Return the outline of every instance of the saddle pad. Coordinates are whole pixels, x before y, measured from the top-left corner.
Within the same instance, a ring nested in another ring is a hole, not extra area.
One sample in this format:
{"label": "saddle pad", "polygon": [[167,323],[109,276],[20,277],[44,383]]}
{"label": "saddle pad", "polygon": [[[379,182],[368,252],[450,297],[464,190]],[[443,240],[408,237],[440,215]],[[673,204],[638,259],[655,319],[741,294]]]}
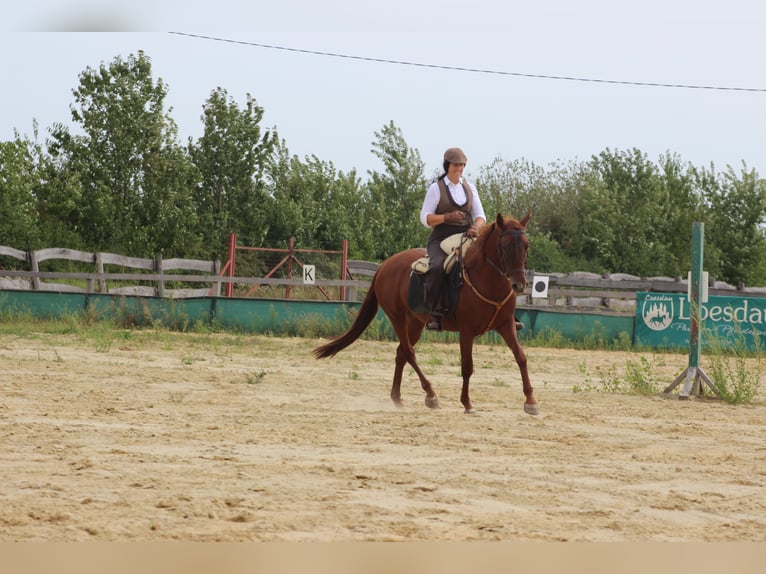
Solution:
{"label": "saddle pad", "polygon": [[[454,267],[457,261],[457,257],[458,249],[462,249],[462,254],[465,255],[466,251],[474,243],[475,239],[468,237],[461,233],[457,233],[445,238],[440,244],[441,247],[448,255],[444,262],[444,266],[445,272],[449,273]],[[413,272],[422,274],[427,272],[429,268],[429,259],[427,255],[418,259],[411,264],[411,268]]]}

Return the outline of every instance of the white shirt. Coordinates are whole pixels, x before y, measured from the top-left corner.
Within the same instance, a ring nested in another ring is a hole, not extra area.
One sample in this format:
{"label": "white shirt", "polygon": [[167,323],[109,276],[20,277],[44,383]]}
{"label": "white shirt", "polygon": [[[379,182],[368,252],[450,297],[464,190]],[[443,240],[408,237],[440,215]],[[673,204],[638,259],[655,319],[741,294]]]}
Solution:
{"label": "white shirt", "polygon": [[[434,181],[429,187],[426,194],[421,211],[420,216],[421,223],[427,227],[430,227],[427,222],[427,216],[435,213],[440,200],[440,194],[438,181]],[[453,199],[459,205],[466,203],[466,197],[461,178],[457,184],[453,184],[445,174],[443,179]],[[471,182],[467,182],[472,194],[472,208],[471,212],[472,220],[476,220],[479,216],[486,221],[486,217],[476,188]]]}

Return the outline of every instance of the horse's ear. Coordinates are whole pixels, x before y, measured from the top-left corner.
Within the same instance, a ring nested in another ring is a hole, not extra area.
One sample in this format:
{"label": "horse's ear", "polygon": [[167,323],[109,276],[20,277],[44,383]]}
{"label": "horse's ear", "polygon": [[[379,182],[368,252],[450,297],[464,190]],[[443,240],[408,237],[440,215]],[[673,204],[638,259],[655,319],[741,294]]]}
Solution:
{"label": "horse's ear", "polygon": [[531,210],[529,210],[525,216],[518,222],[525,228],[526,228],[531,216]]}
{"label": "horse's ear", "polygon": [[500,228],[502,228],[504,223],[504,218],[502,214],[498,212],[496,220],[496,225]]}

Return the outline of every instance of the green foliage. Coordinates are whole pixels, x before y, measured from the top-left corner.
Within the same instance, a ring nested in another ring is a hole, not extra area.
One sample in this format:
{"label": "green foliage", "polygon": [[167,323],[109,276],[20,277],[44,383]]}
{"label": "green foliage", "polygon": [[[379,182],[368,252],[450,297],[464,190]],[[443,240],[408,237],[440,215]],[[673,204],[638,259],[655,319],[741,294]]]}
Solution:
{"label": "green foliage", "polygon": [[297,244],[317,249],[339,250],[343,239],[354,237],[359,224],[359,214],[363,212],[362,191],[355,172],[346,175],[336,170],[332,163],[324,162],[315,156],[301,160],[296,156],[291,156],[283,144],[278,147],[275,162],[271,172],[270,190],[273,202],[269,219],[270,227],[266,240],[277,242],[293,237]]}
{"label": "green foliage", "polygon": [[12,242],[23,247],[33,246],[37,247],[40,230],[34,193],[37,177],[30,143],[21,139],[17,136],[12,142],[0,142],[0,245],[8,245]]}
{"label": "green foliage", "polygon": [[661,184],[662,179],[656,166],[647,159],[640,151],[616,152],[607,149],[589,163],[589,184],[583,192],[580,207],[580,222],[578,242],[583,255],[610,272],[622,272],[642,276],[674,276],[680,272],[678,260],[668,247],[668,237],[677,232],[676,222],[667,207],[670,203],[669,188]]}
{"label": "green foliage", "polygon": [[81,128],[73,135],[64,124],[54,125],[49,152],[61,175],[51,180],[44,195],[50,198],[60,198],[67,193],[73,194],[74,203],[68,214],[86,246],[96,250],[107,250],[139,256],[150,256],[162,251],[181,252],[188,248],[195,221],[189,186],[189,163],[176,143],[177,128],[163,108],[168,87],[161,80],[153,81],[149,57],[140,52],[125,59],[118,57],[109,65],[103,64],[97,69],[88,68],[80,76],[79,86],[74,90],[75,104],[71,106],[72,120]]}
{"label": "green foliage", "polygon": [[572,162],[567,164],[553,163],[543,167],[523,159],[506,162],[496,159],[492,164],[481,168],[476,183],[482,197],[482,204],[489,218],[498,213],[520,218],[531,210],[533,215],[529,228],[531,235],[546,237],[555,244],[565,257],[577,256],[571,251],[573,234],[578,226],[578,206],[585,172],[582,166]]}
{"label": "green foliage", "polygon": [[528,255],[528,269],[533,270],[538,273],[559,272],[565,272],[581,270],[572,266],[566,255],[562,252],[558,245],[548,234],[530,233],[529,236],[531,248]]}
{"label": "green foliage", "polygon": [[424,164],[418,151],[408,147],[400,130],[391,122],[375,133],[377,139],[373,144],[373,152],[383,163],[385,169],[384,173],[372,172],[365,191],[366,209],[356,214],[364,223],[364,235],[360,239],[369,258],[378,261],[405,249],[426,245],[428,230],[420,223],[419,216],[427,186],[427,182],[423,176]]}
{"label": "green foliage", "polygon": [[709,220],[705,228],[706,243],[712,244],[711,255],[705,259],[708,271],[719,279],[731,284],[763,285],[766,281],[766,238],[762,224],[766,215],[766,180],[760,179],[755,170],[748,170],[744,164],[739,177],[730,166],[722,175],[701,168],[697,174],[704,196],[710,207]]}
{"label": "green foliage", "polygon": [[241,245],[259,246],[270,230],[270,217],[272,199],[267,190],[266,179],[277,141],[277,132],[263,129],[260,125],[265,111],[249,93],[243,109],[220,87],[211,93],[203,108],[204,134],[194,143],[189,143],[188,152],[199,176],[194,192],[195,207],[200,219],[199,231],[203,245],[216,256],[225,253],[229,235],[233,233],[238,235]]}

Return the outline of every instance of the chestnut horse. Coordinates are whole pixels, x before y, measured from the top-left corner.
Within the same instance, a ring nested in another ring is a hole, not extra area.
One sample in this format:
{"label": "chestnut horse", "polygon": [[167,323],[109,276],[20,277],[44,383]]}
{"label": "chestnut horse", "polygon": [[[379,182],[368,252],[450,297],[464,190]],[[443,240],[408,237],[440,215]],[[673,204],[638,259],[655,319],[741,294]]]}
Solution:
{"label": "chestnut horse", "polygon": [[[466,413],[475,413],[469,394],[469,381],[473,371],[473,345],[475,337],[493,329],[500,334],[511,350],[520,370],[525,398],[524,411],[530,414],[538,414],[539,410],[528,373],[526,355],[518,340],[514,314],[517,296],[526,288],[526,265],[529,242],[525,232],[531,212],[519,221],[498,214],[495,222],[484,226],[475,242],[468,248],[463,258],[462,279],[457,308],[442,319],[442,329],[459,332],[461,359],[462,389],[460,400]],[[439,407],[438,397],[417,362],[414,347],[423,331],[429,315],[414,313],[408,306],[408,291],[412,263],[425,255],[424,249],[411,249],[396,254],[383,261],[374,276],[366,296],[354,321],[345,334],[313,350],[316,358],[331,357],[355,342],[376,316],[379,305],[388,317],[399,340],[397,351],[391,397],[395,404],[402,405],[401,383],[404,366],[407,362],[418,375],[422,388],[426,392],[425,403],[429,408]]]}

